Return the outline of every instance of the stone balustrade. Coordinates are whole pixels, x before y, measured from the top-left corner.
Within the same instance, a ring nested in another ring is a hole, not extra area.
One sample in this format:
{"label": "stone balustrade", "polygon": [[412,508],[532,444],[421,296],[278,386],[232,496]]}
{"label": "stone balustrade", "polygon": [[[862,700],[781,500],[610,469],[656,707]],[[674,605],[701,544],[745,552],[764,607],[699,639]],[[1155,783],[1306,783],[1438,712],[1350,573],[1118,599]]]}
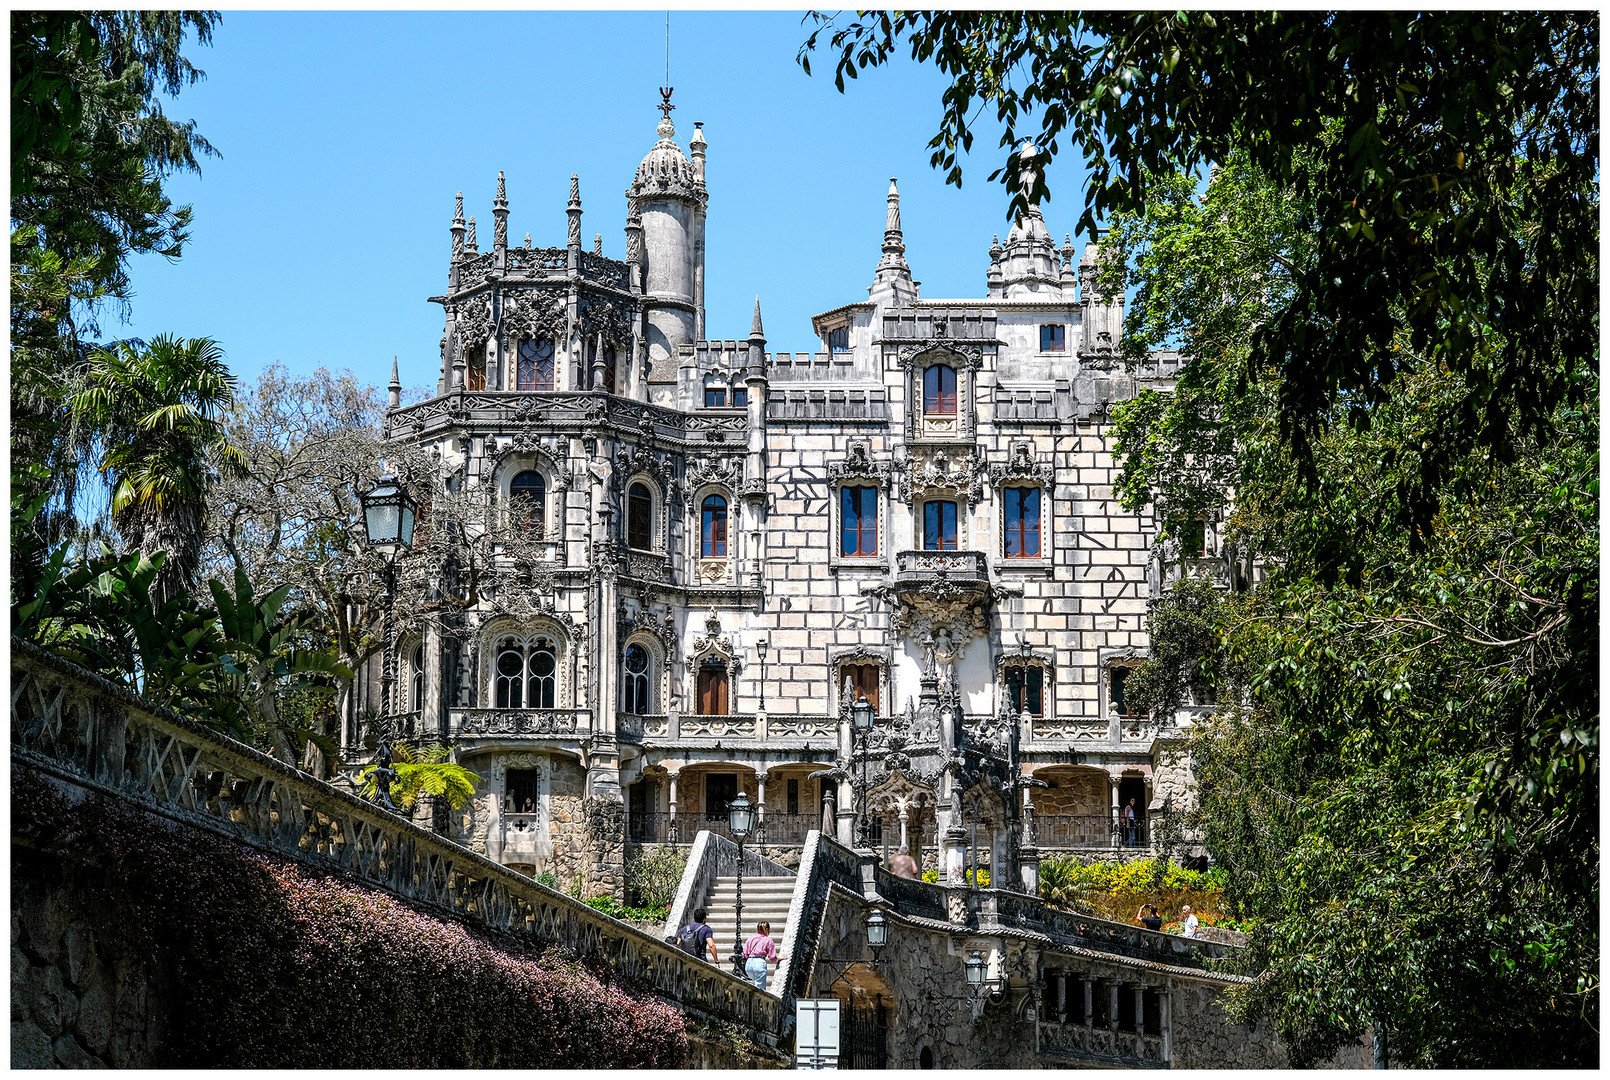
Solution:
{"label": "stone balustrade", "polygon": [[117,796],[171,820],[257,845],[461,919],[601,959],[620,977],[638,979],[694,1016],[737,1023],[759,1042],[775,1047],[782,1018],[778,998],[642,932],[275,759],[168,710],[150,705],[121,687],[13,637],[12,642],[12,770],[27,769],[58,785]]}
{"label": "stone balustrade", "polygon": [[474,709],[450,709],[449,718],[454,736],[569,737],[591,729],[591,711],[587,709]]}

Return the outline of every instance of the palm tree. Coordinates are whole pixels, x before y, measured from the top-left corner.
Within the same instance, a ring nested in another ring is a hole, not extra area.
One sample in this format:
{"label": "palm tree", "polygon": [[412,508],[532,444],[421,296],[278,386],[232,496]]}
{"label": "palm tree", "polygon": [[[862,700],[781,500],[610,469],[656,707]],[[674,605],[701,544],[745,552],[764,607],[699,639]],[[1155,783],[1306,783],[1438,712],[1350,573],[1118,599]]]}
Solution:
{"label": "palm tree", "polygon": [[[453,809],[461,809],[474,795],[479,775],[450,760],[453,749],[438,743],[428,744],[417,748],[400,741],[392,746],[393,768],[398,775],[389,788],[390,796],[405,815],[411,815],[420,796],[427,795]],[[363,796],[373,799],[377,789],[371,769],[363,774]]]}
{"label": "palm tree", "polygon": [[159,604],[196,584],[200,561],[201,527],[211,458],[225,468],[242,469],[245,457],[228,442],[224,420],[234,403],[235,380],[226,367],[220,345],[210,338],[183,339],[163,334],[148,342],[120,342],[112,349],[99,348],[91,352],[85,386],[71,398],[74,422],[91,430],[102,446],[102,471],[112,486],[112,521],[127,543],[148,555],[160,550],[169,554],[152,587],[152,603]]}

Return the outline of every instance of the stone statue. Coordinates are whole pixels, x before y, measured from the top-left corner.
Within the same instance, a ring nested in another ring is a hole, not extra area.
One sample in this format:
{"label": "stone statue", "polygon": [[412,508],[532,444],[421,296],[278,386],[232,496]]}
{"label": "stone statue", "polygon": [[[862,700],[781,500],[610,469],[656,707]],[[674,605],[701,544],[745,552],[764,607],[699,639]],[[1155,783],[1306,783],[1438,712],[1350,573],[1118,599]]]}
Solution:
{"label": "stone statue", "polygon": [[398,772],[391,767],[393,759],[392,751],[388,743],[383,742],[380,746],[375,765],[368,774],[374,783],[376,791],[372,801],[379,806],[394,813],[400,812],[391,797],[390,788],[399,776]]}

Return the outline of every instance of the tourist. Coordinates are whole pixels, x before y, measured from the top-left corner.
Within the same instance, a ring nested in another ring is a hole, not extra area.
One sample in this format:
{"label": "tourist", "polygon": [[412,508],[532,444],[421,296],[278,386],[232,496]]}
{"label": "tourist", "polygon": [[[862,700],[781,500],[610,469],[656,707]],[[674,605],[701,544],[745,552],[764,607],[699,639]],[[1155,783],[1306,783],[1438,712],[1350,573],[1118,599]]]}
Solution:
{"label": "tourist", "polygon": [[710,963],[719,964],[718,950],[715,944],[713,930],[706,924],[707,908],[700,907],[694,910],[692,921],[681,929],[677,936],[677,944],[685,953],[703,959],[707,950]]}
{"label": "tourist", "polygon": [[745,974],[762,991],[767,990],[768,974],[769,970],[768,961],[775,963],[783,958],[778,952],[774,941],[770,936],[770,924],[764,921],[757,924],[756,933],[746,940],[743,946],[743,955],[745,959]]}
{"label": "tourist", "polygon": [[1122,818],[1124,837],[1124,845],[1129,846],[1134,846],[1138,839],[1136,799],[1132,797],[1122,811]]}
{"label": "tourist", "polygon": [[915,879],[919,877],[919,872],[917,864],[909,852],[908,845],[902,844],[897,852],[890,860],[891,870],[897,876],[909,879]]}
{"label": "tourist", "polygon": [[1160,931],[1162,924],[1162,919],[1155,905],[1142,905],[1137,914],[1137,920],[1147,929],[1153,931]]}
{"label": "tourist", "polygon": [[522,812],[526,814],[531,814],[535,812],[535,806],[534,801],[529,795],[524,801],[522,809]]}
{"label": "tourist", "polygon": [[1189,905],[1184,905],[1181,910],[1183,922],[1181,935],[1188,938],[1196,938],[1198,930],[1198,920]]}

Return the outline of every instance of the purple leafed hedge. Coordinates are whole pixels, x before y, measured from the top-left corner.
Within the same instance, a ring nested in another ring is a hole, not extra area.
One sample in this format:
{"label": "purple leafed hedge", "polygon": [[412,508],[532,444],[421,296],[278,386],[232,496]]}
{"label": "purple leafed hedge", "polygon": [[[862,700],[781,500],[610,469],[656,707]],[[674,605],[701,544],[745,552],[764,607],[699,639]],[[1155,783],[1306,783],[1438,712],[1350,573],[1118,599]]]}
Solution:
{"label": "purple leafed hedge", "polygon": [[198,830],[168,826],[116,800],[93,795],[76,805],[26,771],[13,770],[13,874],[25,874],[43,852],[59,855],[34,867],[64,885],[74,908],[94,916],[102,945],[130,949],[149,965],[152,986],[172,987],[162,1065],[174,1067],[393,1068],[453,1067],[678,1068],[687,1062],[688,1041],[680,1011],[640,989],[605,984],[598,971],[516,940],[423,913],[388,895]]}

